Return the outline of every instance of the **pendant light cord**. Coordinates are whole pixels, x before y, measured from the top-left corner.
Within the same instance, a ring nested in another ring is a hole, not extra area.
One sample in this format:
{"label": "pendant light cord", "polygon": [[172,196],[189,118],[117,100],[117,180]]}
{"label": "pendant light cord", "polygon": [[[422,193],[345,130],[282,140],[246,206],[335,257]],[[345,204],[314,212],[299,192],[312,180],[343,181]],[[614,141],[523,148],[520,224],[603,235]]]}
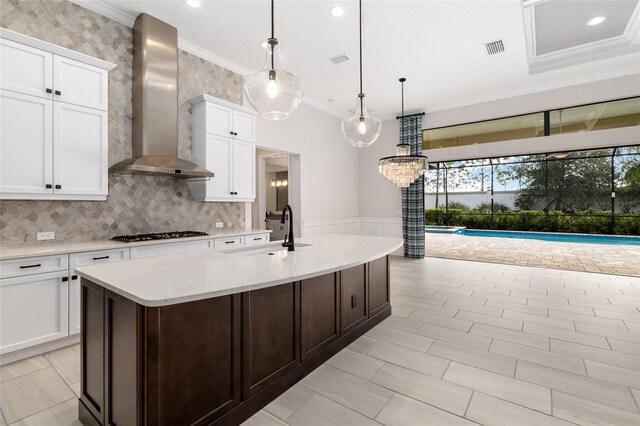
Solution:
{"label": "pendant light cord", "polygon": [[362,0],[359,0],[359,46],[360,66],[359,70],[360,76],[360,91],[359,95],[360,101],[360,106],[361,112],[360,116],[363,117],[363,100],[364,96],[363,89],[362,53]]}
{"label": "pendant light cord", "polygon": [[[271,0],[271,39],[275,41],[274,20],[274,4],[275,0]],[[274,55],[275,43],[271,42],[273,43],[270,43],[271,51],[271,69],[273,70],[275,69],[274,60]]]}

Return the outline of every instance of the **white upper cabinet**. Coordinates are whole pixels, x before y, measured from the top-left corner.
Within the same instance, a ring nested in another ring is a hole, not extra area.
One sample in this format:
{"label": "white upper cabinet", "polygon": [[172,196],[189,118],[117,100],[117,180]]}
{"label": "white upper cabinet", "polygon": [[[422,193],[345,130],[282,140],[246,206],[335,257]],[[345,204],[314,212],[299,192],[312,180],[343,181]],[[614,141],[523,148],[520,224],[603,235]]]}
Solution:
{"label": "white upper cabinet", "polygon": [[200,96],[190,101],[194,106],[201,102],[205,102],[206,116],[205,120],[206,124],[206,132],[208,133],[248,142],[255,142],[255,111],[220,99],[205,95]]}
{"label": "white upper cabinet", "polygon": [[255,116],[251,114],[246,113],[239,111],[233,111],[233,126],[234,138],[240,140],[248,142],[255,142]]}
{"label": "white upper cabinet", "polygon": [[215,176],[208,181],[194,182],[192,186],[194,199],[202,201],[227,201],[252,202],[255,198],[255,128],[255,113],[251,110],[207,95],[203,95],[191,100],[193,107],[193,147],[192,160],[197,164],[214,172]]}
{"label": "white upper cabinet", "polygon": [[54,154],[54,194],[83,195],[94,195],[99,196],[108,192],[108,175],[107,164],[104,160],[108,154],[107,119],[107,112],[65,103],[55,102],[54,107],[54,122],[58,125],[54,126],[53,150]]}
{"label": "white upper cabinet", "polygon": [[233,190],[235,198],[244,199],[255,199],[255,145],[246,142],[238,141],[234,141],[233,145],[232,160],[232,166]]}
{"label": "white upper cabinet", "polygon": [[54,70],[53,74],[54,100],[106,111],[108,110],[108,74],[107,70],[103,69],[74,60],[55,55],[54,58]]}
{"label": "white upper cabinet", "polygon": [[42,98],[8,91],[0,90],[0,194],[28,194],[36,196],[40,194],[53,194],[53,180],[52,107],[52,101]]}
{"label": "white upper cabinet", "polygon": [[19,43],[4,39],[0,39],[0,88],[2,89],[45,98],[51,99],[53,91],[53,54],[48,52]]}
{"label": "white upper cabinet", "polygon": [[0,29],[0,199],[89,200],[105,200],[108,192],[108,71],[116,65],[4,29]]}
{"label": "white upper cabinet", "polygon": [[205,198],[214,198],[233,199],[232,178],[231,166],[233,142],[230,138],[221,137],[207,133],[205,151],[204,155],[206,167],[210,170],[214,171],[215,177],[206,182],[197,182],[204,184]]}

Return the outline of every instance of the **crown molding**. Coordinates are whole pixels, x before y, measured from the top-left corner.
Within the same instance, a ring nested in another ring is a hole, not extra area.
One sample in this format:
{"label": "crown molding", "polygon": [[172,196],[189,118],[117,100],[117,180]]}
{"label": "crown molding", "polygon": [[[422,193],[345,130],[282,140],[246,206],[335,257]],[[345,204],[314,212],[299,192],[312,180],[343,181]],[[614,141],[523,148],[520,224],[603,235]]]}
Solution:
{"label": "crown molding", "polygon": [[[199,57],[207,61],[215,64],[239,74],[243,77],[252,71],[232,61],[226,59],[185,39],[178,38],[178,48]],[[99,0],[69,0],[73,3],[84,8],[88,9],[122,24],[132,28],[134,24],[136,16],[133,16]],[[303,103],[321,111],[342,119],[348,115],[334,108],[329,107],[314,99],[304,96]]]}
{"label": "crown molding", "polygon": [[640,4],[637,5],[632,14],[622,35],[576,46],[544,54],[537,54],[535,30],[535,7],[547,2],[549,0],[525,0],[522,4],[522,11],[529,70],[529,74],[536,74],[580,64],[627,54],[640,52]]}
{"label": "crown molding", "polygon": [[133,27],[135,21],[135,17],[98,0],[68,0],[82,7],[93,11],[97,13],[129,27]]}

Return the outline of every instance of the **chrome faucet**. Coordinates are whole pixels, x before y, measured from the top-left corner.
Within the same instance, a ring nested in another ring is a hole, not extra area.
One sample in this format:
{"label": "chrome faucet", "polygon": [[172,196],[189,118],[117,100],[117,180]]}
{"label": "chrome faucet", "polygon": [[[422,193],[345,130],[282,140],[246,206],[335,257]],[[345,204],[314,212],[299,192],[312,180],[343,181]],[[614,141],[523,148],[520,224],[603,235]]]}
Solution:
{"label": "chrome faucet", "polygon": [[288,251],[295,251],[294,241],[293,220],[293,215],[292,211],[291,206],[287,204],[283,207],[281,220],[281,224],[284,224],[285,222],[287,210],[289,211],[289,230],[285,237],[284,241],[282,245],[284,247],[288,247]]}

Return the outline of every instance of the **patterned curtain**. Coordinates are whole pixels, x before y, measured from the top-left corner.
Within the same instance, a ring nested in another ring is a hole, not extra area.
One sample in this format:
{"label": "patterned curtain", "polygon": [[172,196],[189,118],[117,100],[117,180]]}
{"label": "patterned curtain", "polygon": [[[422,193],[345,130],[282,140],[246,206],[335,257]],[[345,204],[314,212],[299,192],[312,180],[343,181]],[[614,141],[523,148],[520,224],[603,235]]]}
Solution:
{"label": "patterned curtain", "polygon": [[[424,183],[422,177],[411,184],[409,188],[402,188],[402,200],[404,251],[404,257],[420,259],[425,257],[424,203]],[[404,143],[411,144],[411,154],[421,154],[422,148],[422,115],[414,115],[407,117],[400,118],[400,140]]]}

